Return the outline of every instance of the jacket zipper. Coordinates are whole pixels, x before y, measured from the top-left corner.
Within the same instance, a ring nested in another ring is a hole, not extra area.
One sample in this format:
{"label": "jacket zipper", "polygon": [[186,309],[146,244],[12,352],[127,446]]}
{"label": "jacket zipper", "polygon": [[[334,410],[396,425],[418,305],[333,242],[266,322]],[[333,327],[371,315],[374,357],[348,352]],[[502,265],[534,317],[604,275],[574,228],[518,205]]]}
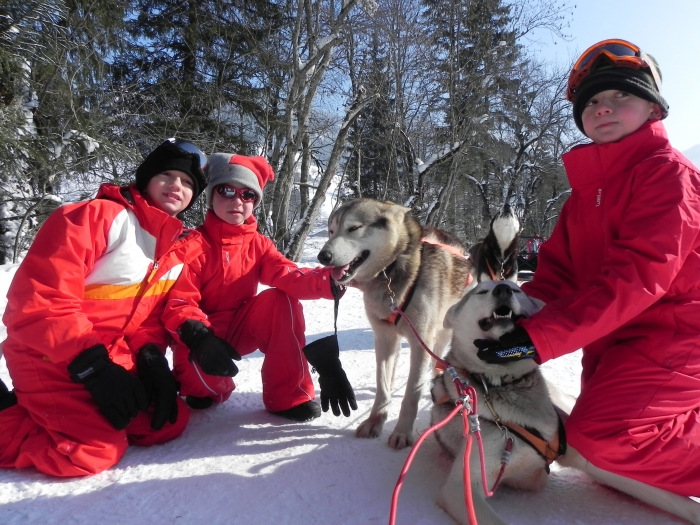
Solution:
{"label": "jacket zipper", "polygon": [[147,280],[147,282],[149,282],[150,283],[152,279],[155,275],[157,271],[159,266],[158,261],[154,261],[153,267],[151,271]]}

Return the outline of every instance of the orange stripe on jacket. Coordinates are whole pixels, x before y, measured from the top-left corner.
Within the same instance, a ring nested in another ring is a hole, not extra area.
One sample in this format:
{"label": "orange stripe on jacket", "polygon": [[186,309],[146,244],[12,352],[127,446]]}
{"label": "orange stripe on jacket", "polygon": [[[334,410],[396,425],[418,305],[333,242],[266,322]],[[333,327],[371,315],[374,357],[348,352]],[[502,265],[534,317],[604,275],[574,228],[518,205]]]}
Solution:
{"label": "orange stripe on jacket", "polygon": [[175,283],[175,280],[162,280],[142,293],[143,283],[139,283],[127,286],[115,285],[104,285],[98,284],[85,287],[84,298],[88,299],[105,300],[124,299],[134,297],[147,297],[167,293]]}

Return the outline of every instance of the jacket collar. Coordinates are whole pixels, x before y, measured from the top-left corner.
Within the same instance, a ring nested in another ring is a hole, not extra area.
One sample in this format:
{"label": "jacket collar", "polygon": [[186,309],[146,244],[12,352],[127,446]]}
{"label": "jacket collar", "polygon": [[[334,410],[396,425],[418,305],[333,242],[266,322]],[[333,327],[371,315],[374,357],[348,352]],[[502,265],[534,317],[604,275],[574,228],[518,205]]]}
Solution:
{"label": "jacket collar", "polygon": [[204,223],[202,227],[207,233],[209,237],[221,243],[226,244],[230,243],[235,239],[247,235],[254,234],[257,230],[257,222],[253,214],[241,225],[233,225],[221,220],[211,208],[207,212]]}
{"label": "jacket collar", "polygon": [[135,185],[123,187],[112,184],[103,184],[98,191],[96,198],[104,198],[116,201],[133,211],[137,218],[141,227],[156,238],[156,259],[162,257],[180,237],[184,230],[182,222],[178,219],[149,204]]}
{"label": "jacket collar", "polygon": [[574,147],[571,151],[563,155],[562,159],[572,188],[586,186],[596,181],[609,179],[637,164],[651,155],[654,151],[670,148],[665,128],[661,121],[651,121],[644,124],[635,132],[615,142],[606,144],[597,144],[591,143]]}

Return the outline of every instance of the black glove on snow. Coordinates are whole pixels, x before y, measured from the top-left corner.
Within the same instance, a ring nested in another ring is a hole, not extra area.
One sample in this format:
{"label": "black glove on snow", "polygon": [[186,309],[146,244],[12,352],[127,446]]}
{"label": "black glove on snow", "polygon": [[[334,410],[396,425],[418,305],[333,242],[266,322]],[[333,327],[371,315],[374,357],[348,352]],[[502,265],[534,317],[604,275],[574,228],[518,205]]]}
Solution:
{"label": "black glove on snow", "polygon": [[216,376],[234,376],[238,373],[238,369],[233,360],[238,360],[242,358],[233,347],[224,340],[214,335],[210,328],[200,321],[188,319],[179,327],[178,332],[183,343],[187,345],[190,351],[189,360],[198,363],[205,374]]}
{"label": "black glove on snow", "polygon": [[147,344],[139,350],[136,360],[137,372],[145,388],[149,403],[154,402],[154,411],[151,426],[154,430],[161,430],[168,420],[172,425],[177,421],[178,413],[178,405],[177,401],[179,386],[169,367],[167,360],[156,344]]}
{"label": "black glove on snow", "polygon": [[116,430],[123,430],[139,411],[145,411],[148,407],[148,399],[143,385],[140,380],[121,366],[112,362],[104,345],[98,344],[82,352],[67,367],[73,381],[77,383],[82,383],[91,395],[102,413]]}
{"label": "black glove on snow", "polygon": [[474,340],[474,345],[478,348],[477,357],[484,361],[494,364],[503,364],[519,360],[538,357],[536,349],[526,330],[521,327],[517,326],[514,330],[501,336],[498,341],[479,339]]}
{"label": "black glove on snow", "polygon": [[339,359],[339,350],[337,343],[333,345],[325,344],[317,345],[315,340],[303,349],[306,358],[319,374],[319,383],[321,391],[321,402],[323,412],[327,412],[330,404],[334,416],[339,416],[341,412],[347,417],[351,415],[350,408],[357,411],[357,405],[354,393]]}

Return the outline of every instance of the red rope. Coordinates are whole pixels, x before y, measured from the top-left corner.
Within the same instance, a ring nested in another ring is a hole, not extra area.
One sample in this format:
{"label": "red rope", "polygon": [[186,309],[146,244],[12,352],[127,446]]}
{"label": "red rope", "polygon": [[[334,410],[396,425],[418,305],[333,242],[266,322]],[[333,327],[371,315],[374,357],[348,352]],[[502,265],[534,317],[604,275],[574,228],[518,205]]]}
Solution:
{"label": "red rope", "polygon": [[392,312],[400,315],[406,322],[412,330],[418,341],[421,345],[424,350],[438,362],[446,368],[450,366],[447,362],[440,357],[435,354],[426,344],[420,336],[417,330],[409,318],[395,303],[390,306]]}
{"label": "red rope", "polygon": [[411,464],[417,453],[419,448],[428,436],[451,421],[451,420],[457,413],[463,409],[463,405],[457,405],[453,411],[444,419],[426,430],[420,437],[411,451],[406,461],[396,484],[392,497],[392,501],[390,513],[389,525],[395,525],[396,521],[396,515],[400,490]]}

